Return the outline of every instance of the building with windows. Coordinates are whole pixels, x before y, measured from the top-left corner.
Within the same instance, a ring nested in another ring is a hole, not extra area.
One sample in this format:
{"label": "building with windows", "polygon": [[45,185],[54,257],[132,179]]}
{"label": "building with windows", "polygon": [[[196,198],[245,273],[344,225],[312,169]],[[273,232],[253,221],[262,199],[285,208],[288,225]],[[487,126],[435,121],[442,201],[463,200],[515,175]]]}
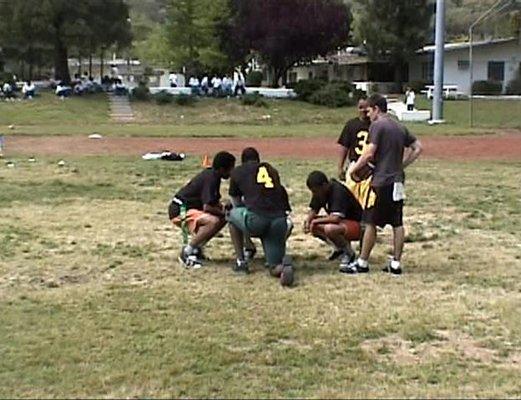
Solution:
{"label": "building with windows", "polygon": [[[517,38],[508,38],[473,42],[473,81],[480,81],[487,80],[501,83],[504,90],[508,83],[517,76],[521,63],[521,41]],[[444,85],[456,85],[459,93],[470,94],[470,78],[469,45],[468,41],[460,43],[445,43],[444,72]],[[433,82],[434,46],[425,46],[409,64],[409,81],[418,81]]]}

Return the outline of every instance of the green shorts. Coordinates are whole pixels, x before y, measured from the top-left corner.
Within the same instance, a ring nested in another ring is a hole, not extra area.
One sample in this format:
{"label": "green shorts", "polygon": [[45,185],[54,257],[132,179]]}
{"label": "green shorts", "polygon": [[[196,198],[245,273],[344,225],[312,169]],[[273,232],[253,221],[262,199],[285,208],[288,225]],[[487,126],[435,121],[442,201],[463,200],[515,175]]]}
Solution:
{"label": "green shorts", "polygon": [[256,237],[261,239],[264,250],[267,263],[271,266],[275,266],[281,264],[285,255],[286,249],[287,227],[286,217],[268,217],[260,215],[248,210],[246,207],[235,207],[230,212],[228,218],[228,222],[232,224],[243,232],[253,237]]}

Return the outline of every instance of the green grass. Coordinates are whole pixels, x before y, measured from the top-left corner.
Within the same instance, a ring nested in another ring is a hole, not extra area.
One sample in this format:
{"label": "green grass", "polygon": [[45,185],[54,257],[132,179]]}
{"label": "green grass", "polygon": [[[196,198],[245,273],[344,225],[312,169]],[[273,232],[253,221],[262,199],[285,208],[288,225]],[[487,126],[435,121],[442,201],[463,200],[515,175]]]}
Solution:
{"label": "green grass", "polygon": [[296,260],[298,286],[287,291],[265,273],[261,260],[254,264],[254,274],[236,277],[230,269],[232,249],[227,232],[210,242],[207,252],[212,259],[202,271],[185,271],[176,264],[181,235],[167,221],[166,205],[171,193],[198,170],[198,159],[181,163],[145,162],[137,158],[89,157],[67,159],[67,166],[58,169],[55,159],[42,159],[33,165],[20,158],[13,169],[0,167],[0,361],[0,397],[394,397],[520,397],[519,375],[521,367],[521,283],[519,177],[520,163],[419,161],[408,173],[407,238],[404,276],[396,280],[377,272],[388,251],[389,231],[382,232],[373,256],[373,274],[356,277],[339,276],[336,264],[323,261],[328,251],[321,243],[304,235],[300,228],[309,198],[304,184],[307,172],[319,168],[333,175],[335,166],[329,161],[275,160],[294,206],[296,229],[289,243]]}
{"label": "green grass", "polygon": [[[297,101],[281,100],[268,100],[269,108],[243,106],[236,99],[203,99],[192,106],[179,106],[174,104],[159,106],[152,102],[148,103],[136,102],[132,103],[137,119],[133,124],[122,124],[111,121],[109,115],[108,98],[104,95],[76,97],[62,101],[52,94],[45,92],[32,102],[0,103],[0,124],[4,133],[23,135],[88,135],[95,132],[107,136],[118,136],[193,137],[239,137],[338,136],[346,120],[357,114],[354,107],[330,109]],[[512,128],[521,129],[521,101],[503,101],[477,100],[476,105],[476,128],[468,128],[468,101],[451,101],[445,103],[446,125],[430,126],[426,124],[408,124],[412,131],[420,135],[464,135],[494,133],[497,129]],[[430,105],[422,98],[418,104],[420,108],[429,109]],[[14,124],[14,131],[6,129]]]}

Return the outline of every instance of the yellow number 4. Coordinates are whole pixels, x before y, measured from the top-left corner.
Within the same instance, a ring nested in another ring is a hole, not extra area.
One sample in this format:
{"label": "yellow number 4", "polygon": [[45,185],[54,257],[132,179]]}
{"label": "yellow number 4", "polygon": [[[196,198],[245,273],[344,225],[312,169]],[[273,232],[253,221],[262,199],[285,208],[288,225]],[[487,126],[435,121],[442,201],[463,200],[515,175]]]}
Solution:
{"label": "yellow number 4", "polygon": [[264,184],[265,188],[274,188],[274,186],[273,181],[268,172],[266,167],[263,166],[259,168],[257,175],[257,183],[260,184]]}

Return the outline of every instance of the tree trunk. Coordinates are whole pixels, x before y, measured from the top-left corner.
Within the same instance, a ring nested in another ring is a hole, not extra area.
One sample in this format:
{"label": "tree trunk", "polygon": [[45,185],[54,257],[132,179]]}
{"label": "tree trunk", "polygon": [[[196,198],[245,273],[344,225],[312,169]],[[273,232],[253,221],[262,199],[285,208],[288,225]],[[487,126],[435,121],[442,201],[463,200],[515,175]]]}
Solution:
{"label": "tree trunk", "polygon": [[68,84],[71,80],[68,65],[68,50],[66,46],[62,41],[58,33],[56,37],[55,44],[55,79],[63,81]]}
{"label": "tree trunk", "polygon": [[90,52],[89,55],[89,77],[92,77],[92,52]]}
{"label": "tree trunk", "polygon": [[104,76],[104,51],[102,48],[100,55],[100,77],[103,78]]}

